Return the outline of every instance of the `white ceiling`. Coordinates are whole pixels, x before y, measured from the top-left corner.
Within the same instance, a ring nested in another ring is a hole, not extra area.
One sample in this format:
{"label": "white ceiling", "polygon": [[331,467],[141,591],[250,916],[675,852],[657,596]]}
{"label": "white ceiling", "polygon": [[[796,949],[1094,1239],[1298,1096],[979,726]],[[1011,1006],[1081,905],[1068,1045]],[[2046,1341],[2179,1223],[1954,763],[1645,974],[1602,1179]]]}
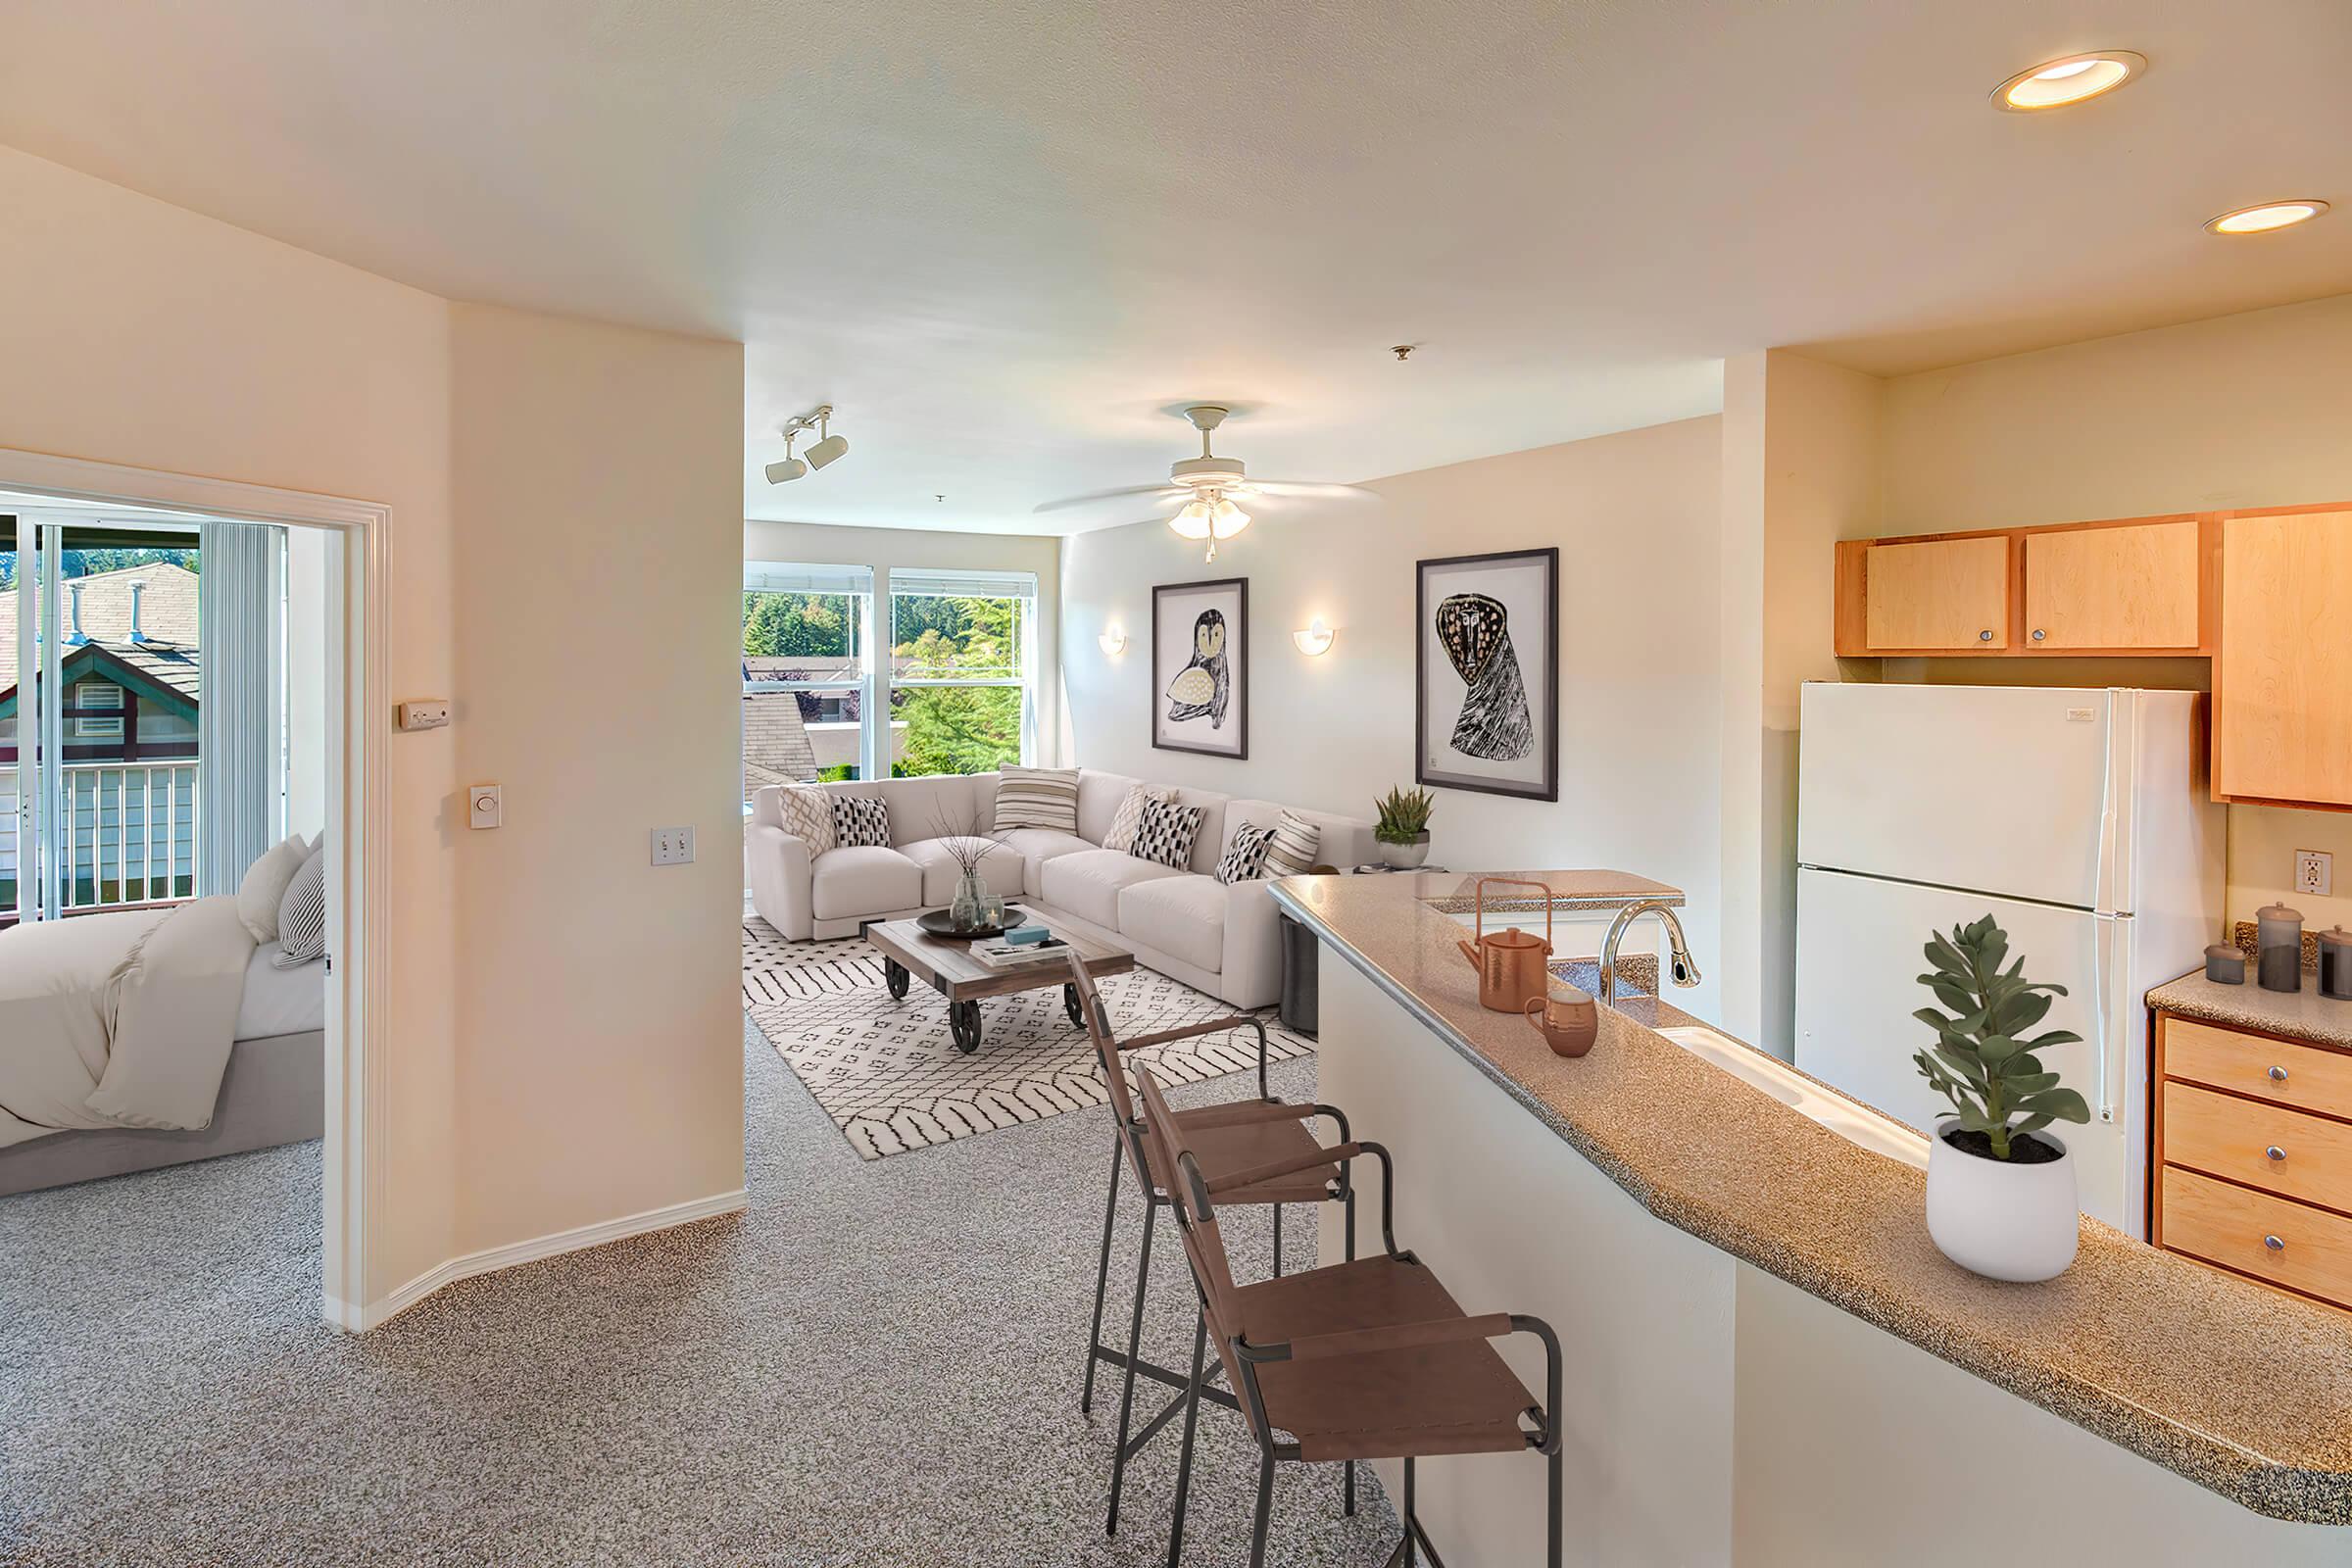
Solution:
{"label": "white ceiling", "polygon": [[[1161,477],[1190,435],[1166,409],[1208,398],[1244,408],[1218,442],[1266,476],[1358,479],[1713,411],[1724,355],[1793,344],[1876,372],[1902,371],[2352,289],[2352,7],[2343,0],[1974,0],[1962,5],[1845,0],[1420,0],[1126,5],[1064,0],[873,0],[832,7],[760,0],[418,0],[368,6],[300,0],[10,0],[0,31],[0,141],[435,292],[745,340],[747,508],[752,516],[1039,532],[1131,520],[1114,513],[1032,518],[1040,500]],[[2148,74],[2110,100],[2038,117],[1993,113],[1986,93],[2020,68],[2093,46],[2145,52]],[[834,468],[777,489],[762,480],[782,417],[829,399],[853,452]],[[2236,204],[2313,193],[2339,209],[2306,230],[2237,242],[2205,235],[2201,220]]]}

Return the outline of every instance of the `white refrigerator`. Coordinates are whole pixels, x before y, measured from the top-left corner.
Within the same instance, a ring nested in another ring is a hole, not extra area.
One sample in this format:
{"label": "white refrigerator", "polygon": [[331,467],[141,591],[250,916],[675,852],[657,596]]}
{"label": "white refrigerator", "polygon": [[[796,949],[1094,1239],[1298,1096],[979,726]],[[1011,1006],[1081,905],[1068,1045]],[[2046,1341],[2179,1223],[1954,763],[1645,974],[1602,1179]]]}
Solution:
{"label": "white refrigerator", "polygon": [[1925,1132],[1949,1106],[1920,1078],[1911,1057],[1933,1035],[1912,1013],[1936,1002],[1919,983],[1928,934],[1994,914],[2029,979],[2065,986],[2040,1029],[2069,1029],[2084,1038],[2042,1057],[2090,1102],[2091,1123],[2053,1127],[2075,1152],[2082,1210],[2138,1238],[2146,1235],[2149,1048],[2145,991],[2196,967],[2222,926],[2226,822],[2207,793],[2202,694],[2141,690],[1809,683],[1801,693],[1794,1064]]}

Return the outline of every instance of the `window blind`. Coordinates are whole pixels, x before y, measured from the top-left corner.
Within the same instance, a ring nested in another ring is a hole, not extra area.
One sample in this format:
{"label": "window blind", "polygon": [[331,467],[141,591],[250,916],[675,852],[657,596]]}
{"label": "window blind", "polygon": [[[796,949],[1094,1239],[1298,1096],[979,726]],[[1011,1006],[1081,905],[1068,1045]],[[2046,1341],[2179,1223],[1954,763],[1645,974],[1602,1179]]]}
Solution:
{"label": "window blind", "polygon": [[973,569],[956,570],[892,567],[888,573],[888,589],[894,596],[941,597],[1012,598],[1034,602],[1038,595],[1038,579],[1034,572]]}
{"label": "window blind", "polygon": [[746,563],[744,582],[745,592],[802,593],[823,595],[869,595],[873,590],[873,570],[866,566],[765,563]]}

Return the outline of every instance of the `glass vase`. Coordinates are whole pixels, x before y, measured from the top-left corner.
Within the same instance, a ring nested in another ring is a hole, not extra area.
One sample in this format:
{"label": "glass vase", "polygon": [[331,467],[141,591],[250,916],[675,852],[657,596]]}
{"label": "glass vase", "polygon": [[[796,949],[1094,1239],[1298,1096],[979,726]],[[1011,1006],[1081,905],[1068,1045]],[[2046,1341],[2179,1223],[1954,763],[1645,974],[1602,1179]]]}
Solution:
{"label": "glass vase", "polygon": [[980,876],[975,871],[962,874],[957,882],[949,909],[951,923],[956,930],[971,930],[984,926],[988,892]]}

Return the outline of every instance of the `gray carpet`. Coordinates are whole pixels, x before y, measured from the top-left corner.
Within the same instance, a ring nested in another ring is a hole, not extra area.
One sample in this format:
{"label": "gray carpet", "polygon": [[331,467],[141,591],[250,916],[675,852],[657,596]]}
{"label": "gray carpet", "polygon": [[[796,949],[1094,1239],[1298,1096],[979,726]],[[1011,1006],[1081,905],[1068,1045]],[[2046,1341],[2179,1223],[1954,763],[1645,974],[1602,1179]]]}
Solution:
{"label": "gray carpet", "polygon": [[[769,1049],[746,1028],[750,1212],[460,1283],[363,1339],[338,1336],[318,1322],[318,1147],[298,1146],[0,1200],[0,1560],[12,1564],[443,1564],[1140,1565],[1161,1561],[1176,1453],[1172,1431],[1137,1461],[1119,1541],[1101,1535],[1116,1392],[1088,1423],[1075,1398],[1108,1151],[1106,1114],[1071,1114],[875,1163],[859,1160]],[[1336,1469],[1282,1467],[1274,1562],[1378,1564],[1396,1527],[1375,1484],[1357,1520],[1340,1516]],[[1186,1559],[1199,1565],[1242,1560],[1256,1452],[1231,1412],[1205,1407]],[[1193,1313],[1177,1248],[1155,1247],[1152,1352],[1170,1365],[1189,1355]],[[1238,1263],[1263,1271],[1262,1223],[1235,1224]],[[1276,1088],[1291,1099],[1312,1094],[1312,1061],[1277,1067]],[[1133,1223],[1113,1263],[1113,1313],[1133,1272]],[[1189,1102],[1228,1098],[1244,1079],[1186,1090]]]}

